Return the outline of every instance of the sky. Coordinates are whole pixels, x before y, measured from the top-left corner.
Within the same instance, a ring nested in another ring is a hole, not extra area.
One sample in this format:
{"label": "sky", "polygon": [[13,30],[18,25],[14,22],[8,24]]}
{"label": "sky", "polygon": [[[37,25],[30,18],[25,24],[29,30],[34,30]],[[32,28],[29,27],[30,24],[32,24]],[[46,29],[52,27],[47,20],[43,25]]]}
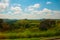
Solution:
{"label": "sky", "polygon": [[3,19],[60,19],[60,0],[0,0],[0,18]]}

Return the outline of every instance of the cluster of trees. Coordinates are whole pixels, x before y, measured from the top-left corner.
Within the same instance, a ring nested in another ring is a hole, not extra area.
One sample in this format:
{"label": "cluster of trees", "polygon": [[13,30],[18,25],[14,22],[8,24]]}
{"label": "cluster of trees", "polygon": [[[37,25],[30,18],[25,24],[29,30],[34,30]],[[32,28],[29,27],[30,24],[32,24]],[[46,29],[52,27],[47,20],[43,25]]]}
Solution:
{"label": "cluster of trees", "polygon": [[40,28],[42,30],[48,30],[48,29],[56,27],[56,20],[55,20],[47,19],[49,20],[45,20],[41,21]]}
{"label": "cluster of trees", "polygon": [[3,19],[0,19],[0,31],[5,31],[9,29],[9,24],[3,21]]}
{"label": "cluster of trees", "polygon": [[47,30],[51,28],[54,28],[55,27],[57,22],[55,21],[57,20],[48,19],[40,21],[42,20],[18,20],[13,23],[9,24],[8,22],[4,22],[4,20],[2,19],[0,19],[0,31],[10,30],[14,30],[24,28],[22,29],[32,28],[30,27],[35,28],[35,27],[41,30]]}

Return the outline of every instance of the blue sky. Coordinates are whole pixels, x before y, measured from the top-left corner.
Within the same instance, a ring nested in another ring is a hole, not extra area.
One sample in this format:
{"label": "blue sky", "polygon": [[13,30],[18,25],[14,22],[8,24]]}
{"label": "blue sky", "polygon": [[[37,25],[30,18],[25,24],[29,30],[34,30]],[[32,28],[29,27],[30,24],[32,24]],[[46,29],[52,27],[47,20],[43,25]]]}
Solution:
{"label": "blue sky", "polygon": [[[52,10],[60,10],[60,6],[59,3],[60,5],[60,0],[10,0],[11,5],[15,3],[22,5],[23,8],[28,7],[26,6],[37,4],[37,3],[41,5],[41,6],[40,10],[44,8],[48,8]],[[47,5],[46,2],[51,2],[52,4]]]}
{"label": "blue sky", "polygon": [[13,19],[26,19],[24,18],[31,19],[44,19],[42,18],[49,19],[60,19],[59,14],[60,16],[60,0],[0,0],[0,18]]}

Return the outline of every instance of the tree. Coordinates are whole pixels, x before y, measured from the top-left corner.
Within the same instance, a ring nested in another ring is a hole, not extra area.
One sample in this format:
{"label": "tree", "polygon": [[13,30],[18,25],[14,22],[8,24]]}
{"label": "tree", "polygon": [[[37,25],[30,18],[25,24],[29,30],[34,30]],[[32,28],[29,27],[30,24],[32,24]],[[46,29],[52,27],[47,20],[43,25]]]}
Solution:
{"label": "tree", "polygon": [[2,28],[3,31],[9,30],[10,27],[8,23],[4,22],[2,25],[3,30]]}
{"label": "tree", "polygon": [[0,31],[2,28],[3,19],[0,19]]}
{"label": "tree", "polygon": [[46,30],[50,28],[55,27],[56,23],[56,21],[54,20],[47,19],[42,21],[41,20],[40,27],[39,29],[44,30]]}

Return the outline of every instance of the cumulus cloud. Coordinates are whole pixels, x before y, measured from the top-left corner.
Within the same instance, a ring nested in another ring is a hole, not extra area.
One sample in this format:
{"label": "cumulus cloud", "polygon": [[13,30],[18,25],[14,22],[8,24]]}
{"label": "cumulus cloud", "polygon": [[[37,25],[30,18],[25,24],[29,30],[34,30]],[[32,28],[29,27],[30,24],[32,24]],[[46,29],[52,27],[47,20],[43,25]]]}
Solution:
{"label": "cumulus cloud", "polygon": [[16,7],[11,7],[11,10],[13,14],[20,14],[22,12],[22,8],[19,6],[14,6]]}
{"label": "cumulus cloud", "polygon": [[35,4],[31,7],[38,8],[40,7],[40,4]]}
{"label": "cumulus cloud", "polygon": [[[16,6],[11,6],[10,9],[7,7],[10,7],[9,6],[9,0],[2,0],[0,3],[0,11],[1,14],[0,14],[0,18],[7,19],[27,19],[25,18],[30,19],[44,19],[42,18],[49,19],[60,19],[60,11],[51,10],[47,8],[45,8],[42,10],[37,10],[40,8],[40,4],[36,3],[38,4],[31,5],[24,9],[24,12],[23,9],[20,7],[23,5],[17,4],[13,4]],[[5,8],[8,8],[10,10],[8,11],[8,13],[7,14],[3,14],[1,12],[3,12],[7,9]],[[47,4],[51,4],[51,2],[47,2]],[[14,15],[11,15],[12,14]],[[16,15],[15,16],[15,14],[16,14]]]}
{"label": "cumulus cloud", "polygon": [[7,0],[1,0],[0,5],[0,12],[4,12],[5,10],[9,5],[9,1]]}
{"label": "cumulus cloud", "polygon": [[49,9],[45,8],[44,9],[40,11],[41,10],[37,11],[39,10],[33,11],[29,14],[30,13],[23,13],[19,15],[20,14],[16,15],[12,15],[6,14],[7,15],[3,14],[0,14],[0,18],[4,18],[15,19],[44,19],[42,18],[47,19],[60,19],[60,11],[57,11],[53,10],[53,11]]}
{"label": "cumulus cloud", "polygon": [[14,19],[15,17],[16,16],[5,14],[0,14],[0,18],[3,19]]}
{"label": "cumulus cloud", "polygon": [[60,19],[59,17],[60,13],[60,11],[58,11],[47,9],[46,8],[42,10],[44,11],[42,12],[46,13],[45,16],[45,18],[50,19]]}
{"label": "cumulus cloud", "polygon": [[51,10],[46,8],[42,9],[44,10],[38,10],[40,11],[37,10],[31,11],[31,14],[29,14],[28,19],[30,18],[33,19],[43,19],[41,18],[48,19],[60,19],[60,11]]}
{"label": "cumulus cloud", "polygon": [[26,10],[31,11],[35,10],[36,9],[40,8],[40,4],[33,4],[35,5],[31,5],[26,8]]}
{"label": "cumulus cloud", "polygon": [[51,4],[53,2],[46,2],[46,4]]}
{"label": "cumulus cloud", "polygon": [[45,9],[44,7],[43,12],[50,12],[52,11],[46,8]]}

